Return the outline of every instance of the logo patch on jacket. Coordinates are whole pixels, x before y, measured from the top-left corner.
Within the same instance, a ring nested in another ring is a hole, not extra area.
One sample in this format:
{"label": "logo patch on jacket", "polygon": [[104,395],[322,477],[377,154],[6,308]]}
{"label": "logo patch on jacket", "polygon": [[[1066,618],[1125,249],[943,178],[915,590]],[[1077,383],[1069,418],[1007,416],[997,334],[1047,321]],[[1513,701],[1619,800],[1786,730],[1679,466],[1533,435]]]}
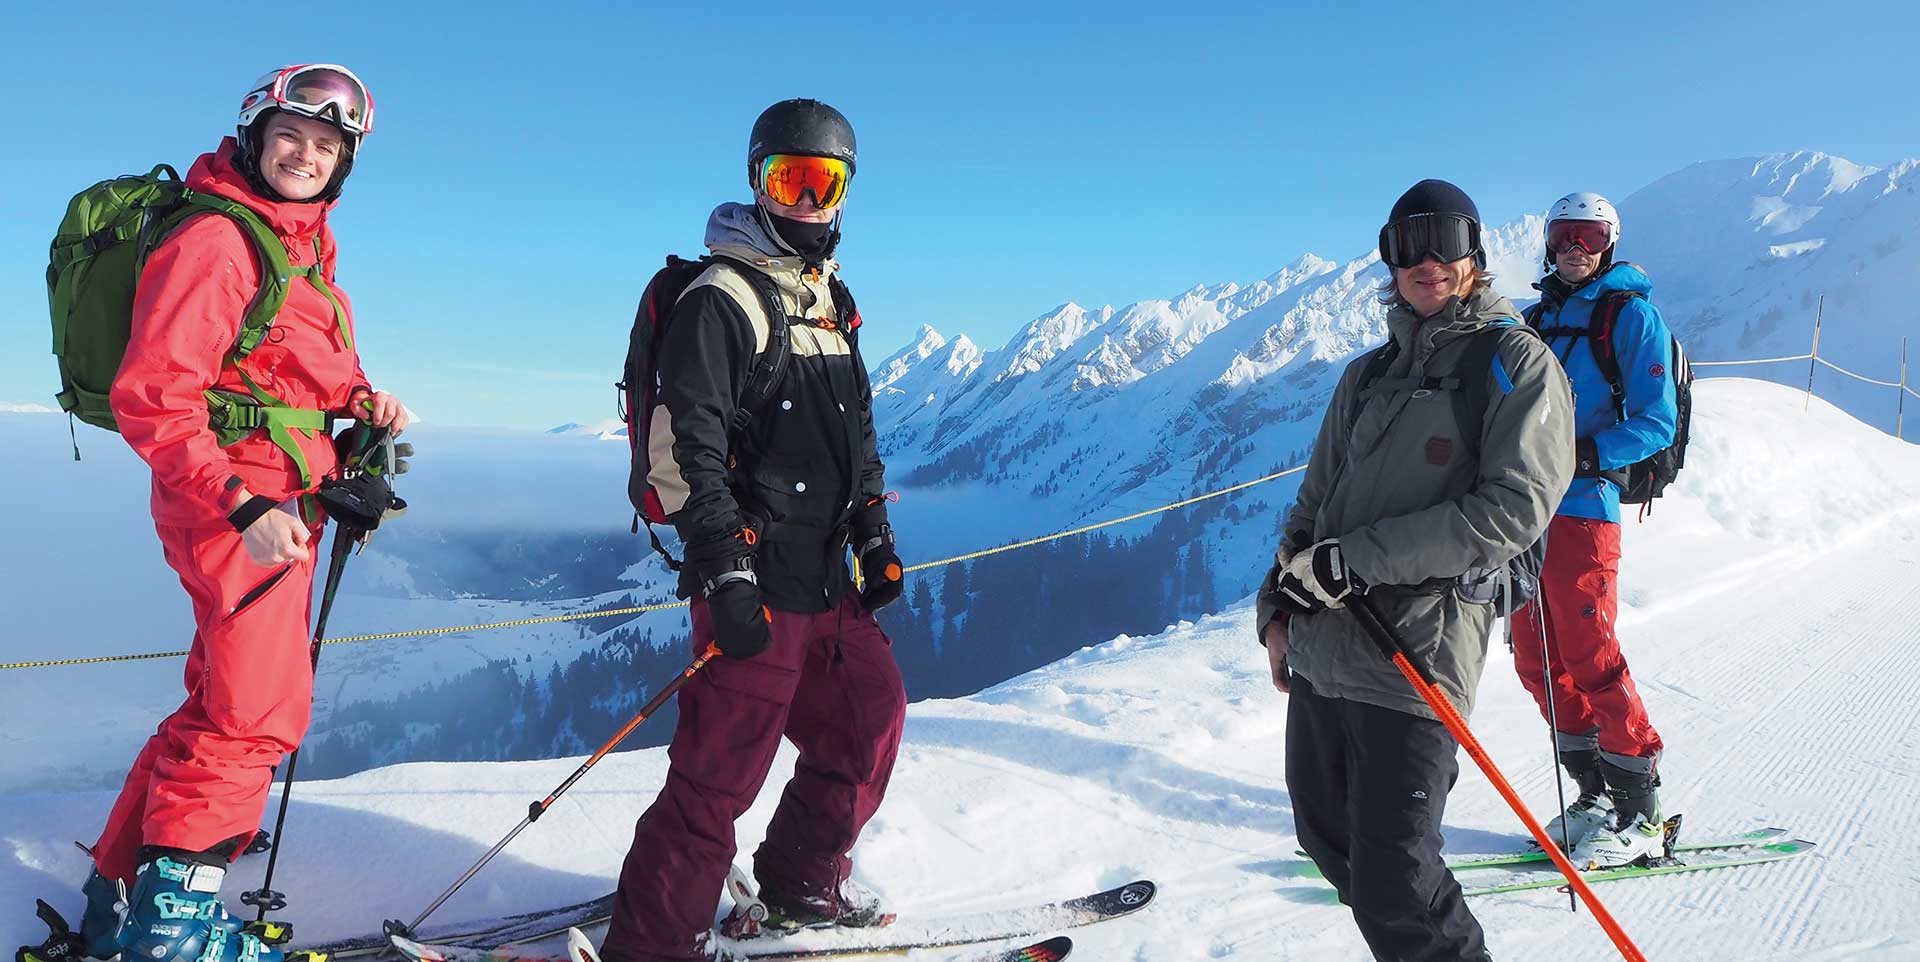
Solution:
{"label": "logo patch on jacket", "polygon": [[1430,464],[1438,466],[1443,466],[1451,462],[1454,445],[1453,439],[1437,436],[1429,438],[1425,446],[1426,461]]}
{"label": "logo patch on jacket", "polygon": [[1664,376],[1666,369],[1663,364],[1655,363],[1649,367],[1649,375],[1657,379]]}

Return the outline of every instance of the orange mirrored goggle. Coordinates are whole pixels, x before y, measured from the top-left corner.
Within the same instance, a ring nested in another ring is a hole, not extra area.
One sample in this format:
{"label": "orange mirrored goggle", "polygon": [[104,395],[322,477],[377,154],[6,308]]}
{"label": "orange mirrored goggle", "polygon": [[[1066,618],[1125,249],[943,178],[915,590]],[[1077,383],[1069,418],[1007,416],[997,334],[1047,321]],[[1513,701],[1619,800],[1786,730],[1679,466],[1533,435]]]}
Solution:
{"label": "orange mirrored goggle", "polygon": [[773,201],[784,206],[796,206],[806,194],[812,193],[814,206],[820,210],[830,210],[839,206],[844,200],[852,172],[846,162],[836,158],[802,155],[772,154],[762,161],[759,170],[759,186]]}

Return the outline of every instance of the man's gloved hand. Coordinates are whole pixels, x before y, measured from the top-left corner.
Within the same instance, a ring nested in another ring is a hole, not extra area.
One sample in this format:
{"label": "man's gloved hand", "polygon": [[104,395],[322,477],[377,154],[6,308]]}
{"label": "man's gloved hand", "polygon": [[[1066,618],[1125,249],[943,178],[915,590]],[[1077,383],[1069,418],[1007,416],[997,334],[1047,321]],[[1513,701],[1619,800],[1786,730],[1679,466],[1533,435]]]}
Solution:
{"label": "man's gloved hand", "polygon": [[882,499],[875,499],[855,514],[850,527],[851,540],[864,582],[860,595],[861,604],[869,611],[875,611],[897,600],[904,591],[903,567],[895,548],[894,534],[887,520],[886,502]]}
{"label": "man's gloved hand", "polygon": [[743,522],[733,534],[687,546],[686,562],[698,579],[700,592],[707,604],[715,643],[725,657],[746,659],[758,656],[771,644],[770,613],[764,605],[754,568],[755,547],[758,542],[757,529]]}
{"label": "man's gloved hand", "polygon": [[1591,438],[1580,438],[1575,440],[1575,478],[1590,478],[1603,476],[1606,472],[1601,468],[1596,442]]}
{"label": "man's gloved hand", "polygon": [[1279,584],[1279,592],[1293,602],[1311,610],[1343,607],[1345,598],[1356,589],[1356,581],[1345,565],[1341,555],[1338,539],[1325,539],[1297,553],[1288,562]]}
{"label": "man's gloved hand", "polygon": [[[1298,580],[1286,572],[1287,560],[1278,560],[1265,577],[1256,596],[1256,637],[1266,645],[1266,630],[1276,619],[1296,615],[1316,614],[1327,609]],[[1283,549],[1282,554],[1290,558],[1292,553]]]}
{"label": "man's gloved hand", "polygon": [[739,659],[748,659],[763,653],[771,644],[770,613],[763,603],[757,582],[735,578],[725,582],[705,597],[714,633],[714,642],[724,656]]}

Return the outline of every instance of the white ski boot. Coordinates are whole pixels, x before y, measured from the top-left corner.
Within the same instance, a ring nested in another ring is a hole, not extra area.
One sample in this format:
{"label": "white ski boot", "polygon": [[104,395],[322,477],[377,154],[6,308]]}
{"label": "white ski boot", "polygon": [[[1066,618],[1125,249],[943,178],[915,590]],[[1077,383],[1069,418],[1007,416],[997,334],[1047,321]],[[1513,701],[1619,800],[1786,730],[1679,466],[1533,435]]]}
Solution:
{"label": "white ski boot", "polygon": [[1593,795],[1583,793],[1561,814],[1549,821],[1545,827],[1547,836],[1557,846],[1563,846],[1568,851],[1575,850],[1595,834],[1608,828],[1613,819],[1614,807],[1610,798],[1604,794]]}
{"label": "white ski boot", "polygon": [[1575,847],[1570,860],[1583,871],[1619,868],[1668,856],[1665,825],[1656,812],[1635,814],[1631,824],[1597,832]]}

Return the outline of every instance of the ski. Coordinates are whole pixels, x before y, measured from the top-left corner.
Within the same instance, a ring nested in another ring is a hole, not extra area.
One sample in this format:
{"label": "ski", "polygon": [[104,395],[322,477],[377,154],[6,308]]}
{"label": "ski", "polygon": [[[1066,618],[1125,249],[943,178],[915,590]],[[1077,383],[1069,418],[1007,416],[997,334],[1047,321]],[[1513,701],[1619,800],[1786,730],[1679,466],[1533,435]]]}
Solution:
{"label": "ski", "polygon": [[[1522,852],[1456,857],[1447,861],[1446,867],[1453,872],[1500,868],[1511,869],[1524,869],[1536,865],[1543,870],[1552,870],[1551,860],[1545,851],[1538,848]],[[1687,843],[1676,843],[1673,847],[1674,855],[1751,848],[1788,838],[1792,832],[1786,828],[1768,827],[1725,838]],[[1318,876],[1306,851],[1296,849],[1294,854],[1309,860],[1307,874]]]}
{"label": "ski", "polygon": [[[1673,858],[1658,859],[1646,864],[1583,872],[1581,877],[1589,883],[1762,864],[1794,858],[1813,850],[1817,843],[1802,839],[1786,839],[1741,846],[1692,850],[1688,860]],[[1514,873],[1520,880],[1465,890],[1464,894],[1470,897],[1549,888],[1565,888],[1568,882],[1560,874],[1524,869]]]}
{"label": "ski", "polygon": [[[392,936],[392,944],[407,962],[598,962],[598,956],[576,927],[569,930],[569,944],[565,954],[555,955],[516,952],[511,946],[488,949],[420,943],[400,936]],[[1060,962],[1068,957],[1072,948],[1071,938],[1058,936],[1015,948],[959,957],[967,962]],[[828,959],[880,955],[902,954],[929,946],[890,945],[881,947],[857,947],[817,950],[801,955],[772,955],[750,956],[744,958],[789,958]],[[719,959],[742,958],[723,951]]]}
{"label": "ski", "polygon": [[389,935],[405,934],[424,944],[437,944],[501,946],[537,940],[558,935],[575,926],[591,926],[610,917],[615,896],[609,894],[598,898],[556,908],[540,910],[505,917],[425,926],[417,933],[404,933],[396,923],[388,923],[386,932],[340,940],[312,947],[334,959],[369,958],[396,954]]}
{"label": "ski", "polygon": [[[1141,880],[1091,895],[1029,907],[991,911],[924,923],[902,920],[880,929],[837,931],[832,953],[905,951],[916,948],[938,948],[1030,937],[1055,930],[1082,926],[1128,915],[1145,908],[1157,894],[1152,881]],[[614,896],[609,896],[552,910],[533,912],[496,920],[423,927],[425,931],[409,935],[390,925],[388,934],[339,941],[312,947],[337,959],[395,956],[391,935],[442,948],[460,948],[470,954],[555,937],[574,927],[589,927],[609,920]],[[784,947],[788,939],[765,938],[748,940],[722,940],[728,951],[745,958],[802,959],[813,957]],[[802,933],[810,943],[821,933]]]}
{"label": "ski", "polygon": [[[1673,854],[1692,853],[1750,848],[1787,838],[1791,835],[1790,829],[1771,827],[1756,830],[1721,839],[1687,843],[1676,843],[1673,847]],[[1551,860],[1544,850],[1534,849],[1522,852],[1469,857],[1448,861],[1447,868],[1455,872],[1491,868],[1509,868],[1539,863],[1551,868]]]}

